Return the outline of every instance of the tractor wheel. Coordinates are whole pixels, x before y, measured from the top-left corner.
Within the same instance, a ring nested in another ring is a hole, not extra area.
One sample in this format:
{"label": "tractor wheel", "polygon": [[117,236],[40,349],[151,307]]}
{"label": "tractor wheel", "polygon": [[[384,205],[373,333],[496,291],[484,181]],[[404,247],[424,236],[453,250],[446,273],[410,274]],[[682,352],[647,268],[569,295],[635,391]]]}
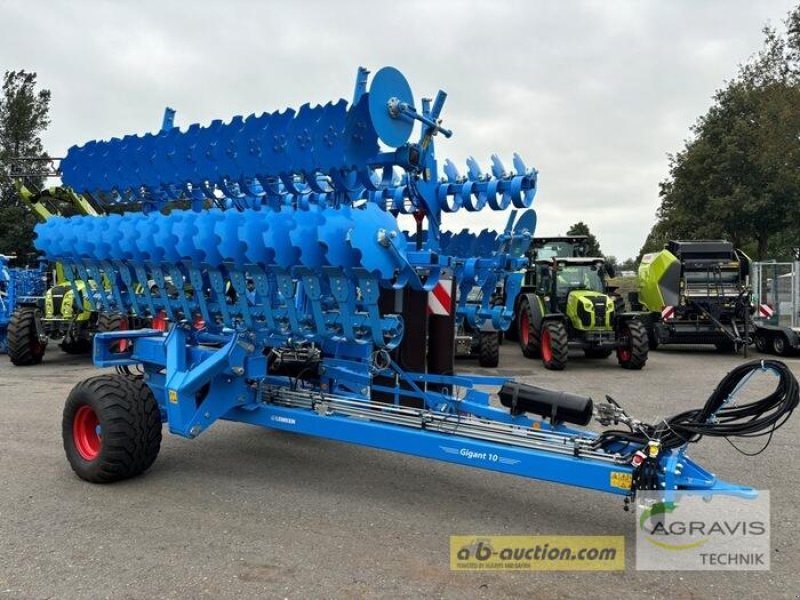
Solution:
{"label": "tractor wheel", "polygon": [[772,341],[772,345],[774,353],[780,356],[784,356],[788,354],[788,343],[786,337],[780,333],[775,335]]}
{"label": "tractor wheel", "polygon": [[157,457],[161,442],[161,417],[159,408],[149,388],[142,379],[116,374],[96,376],[78,383],[70,393],[63,412],[62,437],[67,458],[72,468],[80,478],[93,483],[108,483],[133,477],[142,473],[150,467]]}
{"label": "tractor wheel", "polygon": [[609,357],[613,352],[613,350],[601,349],[586,349],[584,351],[586,358],[593,359],[605,359]]}
{"label": "tractor wheel", "polygon": [[728,340],[717,342],[716,341],[715,346],[718,352],[728,354],[736,352],[737,347],[735,342]]}
{"label": "tractor wheel", "polygon": [[766,353],[769,351],[768,346],[768,340],[766,336],[760,333],[755,335],[754,342],[757,350],[762,353]]}
{"label": "tractor wheel", "polygon": [[540,348],[539,335],[533,323],[533,319],[532,310],[530,304],[527,300],[523,300],[520,305],[516,322],[518,341],[523,355],[527,358],[539,358],[540,354]]}
{"label": "tractor wheel", "polygon": [[39,317],[35,309],[21,309],[14,312],[8,325],[7,334],[8,354],[12,363],[17,366],[27,366],[41,363],[46,347],[46,342],[42,342],[38,334],[37,321]]}
{"label": "tractor wheel", "polygon": [[563,370],[568,359],[568,335],[565,325],[559,321],[546,321],[542,327],[540,340],[541,358],[546,369],[553,370]]}
{"label": "tractor wheel", "polygon": [[642,369],[647,361],[649,345],[646,330],[643,324],[637,321],[631,321],[622,326],[618,337],[619,345],[617,349],[617,355],[618,363],[622,368],[636,370]]}
{"label": "tractor wheel", "polygon": [[499,362],[499,333],[495,332],[479,332],[479,366],[487,368],[493,368],[498,366]]}
{"label": "tractor wheel", "polygon": [[[96,331],[99,333],[103,332],[124,331],[129,329],[129,322],[127,317],[119,313],[100,313],[97,320]],[[112,353],[117,353],[127,351],[129,342],[126,340],[122,340],[114,343],[110,349]]]}

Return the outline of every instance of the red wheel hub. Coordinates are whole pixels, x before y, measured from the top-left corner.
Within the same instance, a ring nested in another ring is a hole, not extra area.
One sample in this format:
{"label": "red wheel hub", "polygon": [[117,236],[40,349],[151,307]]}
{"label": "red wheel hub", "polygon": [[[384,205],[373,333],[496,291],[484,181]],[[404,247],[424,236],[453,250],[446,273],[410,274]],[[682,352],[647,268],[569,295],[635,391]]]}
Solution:
{"label": "red wheel hub", "polygon": [[550,362],[553,357],[551,342],[551,336],[549,330],[545,328],[542,330],[541,337],[541,351],[542,359],[546,362]]}
{"label": "red wheel hub", "polygon": [[[125,331],[129,329],[129,326],[127,318],[123,317],[120,322],[118,331]],[[122,339],[119,344],[119,352],[125,352],[128,348],[129,343],[128,340]]]}
{"label": "red wheel hub", "polygon": [[617,350],[618,357],[620,361],[625,362],[629,361],[632,357],[632,353],[630,347],[631,339],[630,332],[626,329],[623,333],[623,345],[618,347]]}
{"label": "red wheel hub", "polygon": [[166,312],[162,310],[157,315],[152,318],[151,324],[151,328],[155,329],[159,331],[166,332],[168,328],[167,321]]}
{"label": "red wheel hub", "polygon": [[529,329],[530,325],[529,318],[527,312],[527,308],[526,306],[521,315],[520,322],[520,329],[519,333],[521,341],[524,346],[528,346],[529,342]]}
{"label": "red wheel hub", "polygon": [[94,410],[89,405],[83,405],[78,408],[73,420],[73,440],[76,448],[81,457],[88,462],[96,459],[100,453],[102,443],[99,420]]}

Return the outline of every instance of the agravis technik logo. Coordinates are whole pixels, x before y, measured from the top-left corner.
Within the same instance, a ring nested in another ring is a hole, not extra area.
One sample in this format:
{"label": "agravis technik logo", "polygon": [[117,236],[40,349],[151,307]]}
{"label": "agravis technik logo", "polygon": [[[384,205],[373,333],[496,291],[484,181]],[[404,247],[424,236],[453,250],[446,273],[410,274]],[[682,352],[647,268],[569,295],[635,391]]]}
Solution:
{"label": "agravis technik logo", "polygon": [[638,496],[637,543],[637,569],[652,570],[769,570],[769,492],[760,492],[758,498],[752,499],[718,495],[711,497],[689,492],[675,492],[667,499],[659,492],[643,493]]}

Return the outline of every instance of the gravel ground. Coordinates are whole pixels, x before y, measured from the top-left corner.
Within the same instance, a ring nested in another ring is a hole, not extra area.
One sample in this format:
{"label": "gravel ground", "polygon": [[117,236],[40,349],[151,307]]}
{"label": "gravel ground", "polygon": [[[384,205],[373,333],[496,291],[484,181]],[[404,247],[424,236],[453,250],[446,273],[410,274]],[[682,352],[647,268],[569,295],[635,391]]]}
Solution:
{"label": "gravel ground", "polygon": [[[772,512],[770,572],[636,572],[634,554],[635,523],[619,497],[238,424],[219,423],[194,442],[166,435],[159,458],[150,472],[134,480],[106,486],[89,485],[76,478],[67,466],[61,445],[60,426],[62,403],[75,382],[97,373],[86,358],[66,355],[51,347],[42,366],[16,369],[3,357],[0,364],[0,600],[7,598],[494,598],[787,598],[800,599],[800,546],[797,542],[800,415],[779,432],[766,452],[752,459],[739,455],[723,440],[705,440],[692,451],[694,459],[725,478],[771,491]],[[650,419],[701,405],[724,374],[743,359],[706,350],[674,349],[654,353],[643,372],[625,372],[612,361],[573,360],[564,373],[545,372],[538,361],[526,361],[512,345],[505,344],[498,371],[537,384],[601,397],[608,392],[639,418]],[[533,572],[455,573],[449,570],[448,536],[455,534],[625,535],[627,569],[623,572]],[[800,374],[800,360],[789,359],[796,374]],[[467,361],[461,368],[481,372]]]}

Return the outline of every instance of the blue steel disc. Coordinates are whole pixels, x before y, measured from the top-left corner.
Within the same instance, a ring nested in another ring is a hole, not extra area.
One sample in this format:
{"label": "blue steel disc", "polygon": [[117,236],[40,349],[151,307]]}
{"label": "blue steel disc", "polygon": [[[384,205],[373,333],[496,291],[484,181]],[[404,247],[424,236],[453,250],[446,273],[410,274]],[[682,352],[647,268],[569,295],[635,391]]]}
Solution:
{"label": "blue steel disc", "polygon": [[292,211],[266,213],[270,215],[269,226],[265,231],[263,235],[264,244],[267,250],[271,250],[274,254],[274,261],[277,266],[284,269],[289,269],[299,264],[300,248],[294,246],[291,241],[290,233],[296,226]]}
{"label": "blue steel disc", "polygon": [[[378,136],[375,130],[369,111],[369,94],[366,94],[353,106],[349,110],[346,117],[344,136],[344,145],[343,162],[340,166],[345,169],[363,169],[368,160],[374,157],[379,151]],[[354,189],[348,185],[347,190]]]}
{"label": "blue steel disc", "polygon": [[475,256],[482,257],[486,257],[491,256],[496,246],[497,232],[484,229],[477,237],[475,248]]}
{"label": "blue steel disc", "polygon": [[513,256],[521,256],[527,249],[530,242],[521,236],[527,233],[532,238],[535,232],[537,221],[537,215],[534,209],[529,209],[524,211],[517,221],[513,229],[514,236],[507,252]]}
{"label": "blue steel disc", "polygon": [[318,233],[319,242],[325,247],[325,258],[329,265],[340,268],[347,269],[358,265],[358,255],[349,242],[350,233],[356,226],[353,215],[353,209],[349,206],[345,205],[340,208],[322,210],[325,221]]}
{"label": "blue steel disc", "polygon": [[522,213],[515,223],[513,230],[514,234],[521,234],[527,230],[532,235],[534,234],[537,222],[537,217],[536,212],[532,209],[528,209]]}
{"label": "blue steel disc", "polygon": [[293,246],[300,249],[300,263],[304,266],[315,269],[319,268],[325,264],[325,247],[319,240],[319,230],[325,226],[325,219],[324,214],[330,211],[325,211],[319,207],[312,205],[308,211],[294,211],[293,215],[296,226],[289,233],[289,237]]}
{"label": "blue steel disc", "polygon": [[[372,273],[377,274],[384,280],[391,280],[396,269],[410,268],[406,258],[404,237],[398,228],[396,219],[389,213],[383,210],[373,203],[368,203],[362,208],[353,210],[354,222],[358,224],[350,231],[350,245],[360,253],[360,266]],[[381,238],[385,236],[396,242],[381,243]]]}
{"label": "blue steel disc", "polygon": [[399,70],[393,67],[383,67],[373,77],[368,96],[369,100],[369,112],[373,126],[379,137],[386,145],[396,148],[404,144],[410,137],[414,124],[412,120],[400,117],[393,117],[390,112],[388,106],[389,101],[394,98],[413,107],[413,97],[411,89],[406,79]]}

